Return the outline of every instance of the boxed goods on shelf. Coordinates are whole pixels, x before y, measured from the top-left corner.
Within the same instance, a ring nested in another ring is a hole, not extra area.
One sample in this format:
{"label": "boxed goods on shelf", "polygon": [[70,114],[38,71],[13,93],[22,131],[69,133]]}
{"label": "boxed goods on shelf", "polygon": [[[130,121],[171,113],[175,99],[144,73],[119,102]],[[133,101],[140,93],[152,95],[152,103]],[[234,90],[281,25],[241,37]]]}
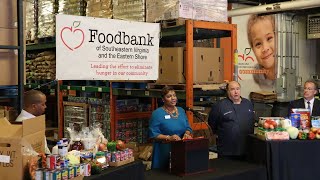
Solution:
{"label": "boxed goods on shelf", "polygon": [[70,126],[70,124],[74,124],[75,123],[79,125],[80,126],[87,126],[88,124],[87,112],[88,106],[87,104],[83,103],[64,102],[64,127],[65,137],[69,137],[66,128]]}
{"label": "boxed goods on shelf", "polygon": [[118,19],[134,21],[138,21],[145,22],[145,0],[114,0],[112,1],[113,5],[113,17],[114,19]]}
{"label": "boxed goods on shelf", "polygon": [[22,179],[23,175],[23,169],[27,163],[24,161],[25,157],[23,153],[25,153],[26,148],[30,150],[31,149],[39,153],[44,151],[45,143],[44,139],[45,135],[45,116],[40,116],[22,122],[22,125],[13,125],[8,121],[4,118],[0,119],[0,145],[1,143],[0,149],[2,156],[0,169],[1,179]]}
{"label": "boxed goods on shelf", "polygon": [[76,15],[83,15],[85,14],[86,4],[85,0],[59,0],[59,11],[57,11],[61,14]]}
{"label": "boxed goods on shelf", "polygon": [[55,36],[55,16],[56,10],[58,5],[56,4],[55,0],[39,0],[38,3],[38,38],[42,38]]}
{"label": "boxed goods on shelf", "polygon": [[94,98],[90,98],[88,99],[89,107],[89,125],[92,126],[97,123],[101,124],[100,125],[101,130],[106,139],[110,140],[111,139],[110,134],[111,134],[110,117],[110,106],[107,102],[111,101],[108,99],[104,99],[106,100],[105,102],[101,101],[101,99]]}
{"label": "boxed goods on shelf", "polygon": [[[224,58],[223,49],[219,48],[208,48],[194,47],[193,58],[193,80],[195,84],[200,83],[221,83],[224,79],[223,75],[224,71]],[[173,48],[160,48],[159,74],[159,79],[158,77],[157,83],[185,83],[185,67],[186,69],[184,55],[185,51],[183,47],[175,47]]]}
{"label": "boxed goods on shelf", "polygon": [[181,18],[199,20],[209,21],[222,22],[227,22],[227,0],[204,0],[200,1],[196,0],[165,0],[161,1],[157,0],[146,0],[146,22],[157,22],[163,20],[169,20]]}
{"label": "boxed goods on shelf", "polygon": [[117,121],[116,134],[116,138],[119,139],[120,139],[127,143],[128,142],[134,142],[143,143],[147,143],[148,139],[148,120],[146,119],[132,119],[130,120],[119,120]]}
{"label": "boxed goods on shelf", "polygon": [[28,59],[26,62],[26,78],[29,79],[55,79],[56,70],[55,72],[56,66],[56,61],[55,52],[53,51],[45,51],[38,54],[28,55]]}
{"label": "boxed goods on shelf", "polygon": [[37,29],[36,22],[36,17],[37,19],[35,12],[35,1],[25,1],[26,5],[26,17],[25,22],[26,20],[26,41],[33,41],[35,40],[36,32],[36,27]]}
{"label": "boxed goods on shelf", "polygon": [[88,0],[87,3],[87,13],[86,15],[90,17],[94,17],[109,18],[109,19],[112,18],[112,0]]}

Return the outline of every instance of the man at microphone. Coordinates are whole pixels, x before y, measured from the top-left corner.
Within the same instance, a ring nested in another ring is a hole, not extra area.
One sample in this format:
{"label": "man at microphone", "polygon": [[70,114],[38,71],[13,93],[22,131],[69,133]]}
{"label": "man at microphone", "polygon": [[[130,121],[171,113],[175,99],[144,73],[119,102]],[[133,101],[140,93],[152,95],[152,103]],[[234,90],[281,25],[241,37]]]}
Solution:
{"label": "man at microphone", "polygon": [[241,160],[245,160],[245,153],[246,139],[248,134],[252,134],[254,131],[254,117],[253,106],[251,102],[247,99],[240,97],[240,85],[237,81],[232,81],[227,84],[226,88],[227,94],[227,98],[223,99],[219,101],[213,105],[209,115],[208,122],[214,134],[217,134],[217,143],[218,157],[223,158]]}

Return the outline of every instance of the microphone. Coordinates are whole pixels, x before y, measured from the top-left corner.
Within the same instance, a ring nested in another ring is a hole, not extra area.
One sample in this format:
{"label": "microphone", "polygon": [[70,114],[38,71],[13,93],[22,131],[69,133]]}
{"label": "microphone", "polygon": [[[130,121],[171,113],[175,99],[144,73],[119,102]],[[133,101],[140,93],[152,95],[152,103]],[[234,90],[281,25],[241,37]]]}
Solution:
{"label": "microphone", "polygon": [[204,112],[197,111],[189,107],[184,107],[185,110],[188,111],[192,112],[194,114],[198,114],[204,116],[208,116],[208,114],[206,113],[202,113]]}

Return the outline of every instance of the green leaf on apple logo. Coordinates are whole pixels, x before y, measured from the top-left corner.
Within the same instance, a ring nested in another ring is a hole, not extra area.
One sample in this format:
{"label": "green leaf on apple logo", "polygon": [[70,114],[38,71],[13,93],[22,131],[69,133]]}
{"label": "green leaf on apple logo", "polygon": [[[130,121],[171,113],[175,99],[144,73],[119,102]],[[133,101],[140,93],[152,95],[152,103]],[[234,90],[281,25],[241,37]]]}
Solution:
{"label": "green leaf on apple logo", "polygon": [[80,26],[81,21],[74,21],[73,23],[73,27],[76,28]]}

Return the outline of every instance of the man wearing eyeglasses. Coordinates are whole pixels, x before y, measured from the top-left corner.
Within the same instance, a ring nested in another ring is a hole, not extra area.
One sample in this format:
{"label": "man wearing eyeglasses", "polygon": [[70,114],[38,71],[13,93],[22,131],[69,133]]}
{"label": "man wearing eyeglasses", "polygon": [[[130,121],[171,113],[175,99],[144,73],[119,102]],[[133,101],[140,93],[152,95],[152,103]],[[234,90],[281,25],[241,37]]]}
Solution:
{"label": "man wearing eyeglasses", "polygon": [[315,99],[315,96],[318,92],[318,87],[317,83],[313,80],[307,80],[304,84],[304,98],[301,98],[297,100],[291,101],[288,108],[288,117],[289,117],[291,113],[291,109],[298,108],[302,108],[309,109],[310,111],[310,116],[320,116],[320,101],[317,99]]}

